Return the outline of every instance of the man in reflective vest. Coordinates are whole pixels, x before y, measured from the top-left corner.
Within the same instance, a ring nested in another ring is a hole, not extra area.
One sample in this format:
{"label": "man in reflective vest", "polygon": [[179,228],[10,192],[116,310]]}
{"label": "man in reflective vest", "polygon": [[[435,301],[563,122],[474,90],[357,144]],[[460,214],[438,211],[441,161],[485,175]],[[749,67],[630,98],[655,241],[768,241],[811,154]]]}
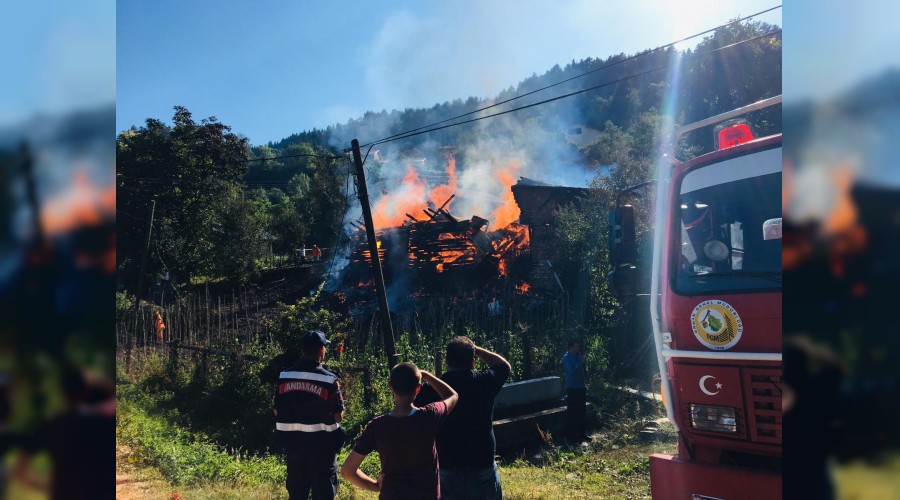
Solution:
{"label": "man in reflective vest", "polygon": [[307,499],[311,491],[313,500],[327,499],[332,500],[335,496],[338,488],[336,455],[343,444],[344,432],[340,425],[344,404],[336,375],[324,369],[322,365],[329,341],[322,331],[310,331],[301,338],[303,356],[297,364],[280,373],[275,399],[276,429],[277,441],[286,454],[287,470],[287,489],[291,500]]}

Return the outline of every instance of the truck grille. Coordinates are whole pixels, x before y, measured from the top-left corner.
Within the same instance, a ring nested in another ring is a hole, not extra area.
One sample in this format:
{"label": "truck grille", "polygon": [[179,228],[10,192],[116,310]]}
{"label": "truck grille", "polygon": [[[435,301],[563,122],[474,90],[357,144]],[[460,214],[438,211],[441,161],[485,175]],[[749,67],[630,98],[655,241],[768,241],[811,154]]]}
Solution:
{"label": "truck grille", "polygon": [[757,442],[778,444],[782,444],[782,388],[783,380],[781,370],[751,368],[744,371],[744,380],[745,386],[750,388],[748,396],[748,426],[750,433],[750,439]]}

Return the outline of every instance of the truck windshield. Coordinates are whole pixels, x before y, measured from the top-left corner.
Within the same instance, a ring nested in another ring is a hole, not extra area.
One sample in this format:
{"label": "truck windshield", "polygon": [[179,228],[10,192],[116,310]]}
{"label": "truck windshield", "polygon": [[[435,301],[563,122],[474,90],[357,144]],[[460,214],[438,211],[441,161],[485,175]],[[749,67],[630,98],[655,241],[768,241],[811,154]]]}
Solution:
{"label": "truck windshield", "polygon": [[781,241],[780,237],[782,174],[781,147],[734,158],[692,170],[683,177],[680,187],[680,199],[675,208],[680,225],[675,239],[681,250],[675,254],[675,291],[680,294],[693,295],[716,292],[781,289]]}

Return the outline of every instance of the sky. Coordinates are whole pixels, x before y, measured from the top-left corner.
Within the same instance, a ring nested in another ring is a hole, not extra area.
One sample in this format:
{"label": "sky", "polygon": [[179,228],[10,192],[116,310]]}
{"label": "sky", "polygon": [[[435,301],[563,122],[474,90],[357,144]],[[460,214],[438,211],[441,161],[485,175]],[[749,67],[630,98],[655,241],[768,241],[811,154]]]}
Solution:
{"label": "sky", "polygon": [[58,115],[76,110],[101,106],[110,106],[115,102],[116,8],[115,0],[81,0],[77,2],[53,0],[35,0],[24,2],[5,2],[0,20],[0,47],[4,48],[0,68],[0,126],[16,125],[32,118],[37,114]]}
{"label": "sky", "polygon": [[837,0],[798,0],[785,7],[787,21],[783,37],[783,58],[785,62],[783,73],[783,90],[785,103],[809,99],[820,100],[835,96],[865,79],[876,77],[890,67],[900,68],[900,32],[896,27],[900,14],[900,3],[886,0],[862,0],[849,3]]}
{"label": "sky", "polygon": [[[258,146],[303,131],[349,121],[371,111],[427,107],[450,100],[492,96],[534,74],[589,57],[598,58],[650,49],[779,4],[777,0],[665,2],[646,0],[602,3],[591,0],[525,0],[516,2],[489,0],[462,0],[439,2],[399,1],[379,3],[361,0],[342,2],[316,1],[260,3],[162,0],[153,2],[119,1],[117,5],[116,96],[117,130],[142,125],[148,117],[170,122],[175,104],[187,107],[197,119],[214,116]],[[781,26],[781,9],[760,16],[760,20]]]}

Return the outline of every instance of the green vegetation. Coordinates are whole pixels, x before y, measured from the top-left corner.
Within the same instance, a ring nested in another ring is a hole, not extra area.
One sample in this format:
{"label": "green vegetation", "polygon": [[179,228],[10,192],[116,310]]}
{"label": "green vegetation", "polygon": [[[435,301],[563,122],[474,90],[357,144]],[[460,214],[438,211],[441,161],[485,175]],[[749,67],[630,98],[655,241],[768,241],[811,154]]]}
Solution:
{"label": "green vegetation", "polygon": [[201,434],[188,432],[171,423],[171,419],[164,414],[153,414],[147,410],[154,405],[148,404],[147,395],[131,387],[119,385],[117,397],[117,440],[134,448],[136,458],[154,465],[173,485],[192,485],[210,483],[223,483],[238,486],[255,486],[266,483],[277,484],[284,481],[284,465],[274,456],[261,457],[239,452],[228,452]]}
{"label": "green vegetation", "polygon": [[[512,119],[485,121],[481,130],[456,126],[391,145],[395,157],[438,155],[439,146],[452,145],[462,151],[487,137],[518,147],[516,135],[524,126],[543,141],[527,147],[554,149],[553,157],[599,171],[581,207],[567,206],[559,210],[553,243],[563,272],[585,282],[590,290],[586,304],[564,304],[564,314],[490,330],[458,320],[424,332],[416,326],[394,333],[400,358],[433,370],[433,353],[455,334],[465,333],[477,343],[506,356],[513,365],[513,379],[558,374],[567,335],[583,335],[590,368],[587,381],[599,434],[587,447],[565,448],[548,434],[545,445],[500,467],[507,498],[644,498],[649,497],[648,454],[676,449],[671,431],[664,442],[639,444],[639,431],[660,412],[655,404],[639,401],[609,386],[616,376],[610,349],[621,316],[604,277],[608,271],[606,229],[609,209],[617,192],[652,178],[660,139],[668,125],[700,119],[781,92],[781,40],[761,40],[699,59],[687,58],[677,86],[660,71],[568,99],[518,113]],[[142,127],[121,132],[116,141],[119,211],[117,312],[121,318],[132,308],[154,199],[153,230],[144,283],[169,271],[177,289],[188,290],[191,284],[207,283],[207,309],[193,309],[190,297],[181,297],[187,322],[206,312],[205,334],[190,337],[221,342],[215,348],[235,352],[242,333],[239,315],[217,303],[216,323],[209,320],[209,305],[231,286],[252,285],[254,277],[272,262],[284,262],[299,245],[333,246],[348,206],[348,165],[341,150],[352,138],[373,139],[371,130],[387,135],[436,122],[625,59],[624,53],[602,60],[590,58],[531,77],[491,99],[468,98],[423,109],[374,113],[326,129],[302,132],[256,148],[212,117],[196,123],[187,109],[176,106],[172,126],[152,118]],[[189,498],[283,498],[284,465],[273,449],[272,376],[299,354],[299,335],[314,328],[347,345],[341,358],[328,357],[326,367],[338,373],[347,406],[343,423],[351,442],[371,418],[391,407],[386,382],[389,370],[375,325],[352,328],[346,316],[332,310],[308,287],[298,294],[269,298],[269,310],[254,317],[255,337],[241,341],[240,350],[258,360],[138,346],[129,353],[129,370],[119,364],[117,441],[162,489],[174,484]],[[653,53],[558,87],[559,94],[610,81],[665,63],[677,63],[678,54],[670,50]],[[772,30],[761,23],[747,23],[718,31],[699,44],[699,53]],[[579,148],[563,138],[575,126],[595,129],[597,139]],[[780,112],[761,115],[755,124],[761,134],[780,130]],[[368,162],[371,186],[378,187],[387,164],[373,155]],[[677,146],[688,155],[708,149],[711,138],[697,137]],[[374,498],[342,483],[341,498]],[[633,200],[639,216],[652,209],[652,198]],[[648,227],[637,226],[642,255],[648,248]],[[379,464],[373,455],[364,462],[364,469],[375,475]]]}
{"label": "green vegetation", "polygon": [[[287,493],[282,488],[285,470],[282,459],[275,455],[256,456],[243,452],[228,451],[203,434],[190,431],[173,423],[172,415],[159,411],[158,402],[137,385],[121,384],[118,391],[117,442],[120,448],[129,451],[118,459],[127,464],[132,481],[147,482],[150,491],[168,495],[172,490],[187,498],[284,498]],[[620,409],[589,446],[561,447],[554,444],[548,435],[549,443],[499,467],[506,498],[524,499],[577,497],[600,498],[649,498],[649,453],[674,453],[676,445],[672,428],[666,423],[661,442],[639,443],[636,431],[642,427],[647,418],[630,412],[642,411],[638,402],[618,393],[609,398]],[[375,495],[359,491],[342,480],[338,498],[375,498]],[[379,473],[377,454],[371,454],[361,467],[372,476]],[[348,446],[337,458],[340,464],[349,452]]]}

